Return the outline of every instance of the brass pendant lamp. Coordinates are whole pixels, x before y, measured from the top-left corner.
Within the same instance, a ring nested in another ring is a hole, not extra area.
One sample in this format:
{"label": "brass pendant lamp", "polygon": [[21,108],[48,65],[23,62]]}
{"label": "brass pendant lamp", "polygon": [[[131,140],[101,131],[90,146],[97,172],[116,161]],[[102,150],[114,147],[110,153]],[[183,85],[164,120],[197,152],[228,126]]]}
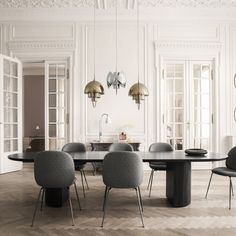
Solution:
{"label": "brass pendant lamp", "polygon": [[119,0],[116,0],[116,68],[115,72],[110,71],[107,76],[107,85],[109,89],[112,86],[116,91],[116,95],[118,90],[121,87],[125,88],[126,84],[126,79],[123,71],[119,72],[118,71],[117,67],[118,55],[117,57],[118,51],[118,38],[117,40],[118,34],[118,10],[117,1]]}
{"label": "brass pendant lamp", "polygon": [[84,92],[84,94],[88,94],[88,98],[91,98],[92,103],[93,107],[96,107],[96,104],[98,100],[104,93],[104,89],[101,83],[95,80],[95,66],[96,62],[95,57],[96,53],[95,52],[95,7],[96,9],[95,2],[97,0],[94,0],[94,32],[94,80],[89,82],[85,87]]}
{"label": "brass pendant lamp", "polygon": [[130,90],[129,91],[129,96],[132,96],[133,100],[135,100],[136,104],[138,105],[138,109],[140,109],[140,105],[142,100],[144,100],[146,96],[150,96],[149,95],[148,89],[144,84],[140,83],[139,78],[139,4],[138,0],[137,1],[137,54],[138,72],[138,82],[131,86]]}

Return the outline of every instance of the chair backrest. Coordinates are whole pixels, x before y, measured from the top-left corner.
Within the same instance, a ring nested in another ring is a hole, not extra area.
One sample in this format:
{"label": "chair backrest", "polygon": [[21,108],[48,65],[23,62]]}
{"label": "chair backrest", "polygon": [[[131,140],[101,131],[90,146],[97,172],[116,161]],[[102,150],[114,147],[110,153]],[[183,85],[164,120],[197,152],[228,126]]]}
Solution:
{"label": "chair backrest", "polygon": [[173,149],[171,145],[167,143],[159,142],[155,143],[154,143],[150,145],[149,150],[151,152],[162,152],[173,151]]}
{"label": "chair backrest", "polygon": [[133,152],[122,151],[120,152],[111,152],[107,154],[104,158],[103,165],[103,181],[106,186],[116,188],[135,188],[139,186],[142,182],[143,178],[143,165],[141,157],[137,155],[137,154]]}
{"label": "chair backrest", "polygon": [[127,143],[114,143],[110,145],[109,148],[109,152],[125,151],[131,151],[132,153],[133,149],[132,145],[131,145]]}
{"label": "chair backrest", "polygon": [[228,156],[228,158],[226,160],[226,164],[227,168],[229,168],[235,170],[236,170],[236,147],[234,147],[229,151]]}
{"label": "chair backrest", "polygon": [[86,148],[84,144],[82,143],[75,142],[73,143],[68,143],[63,146],[62,151],[67,152],[86,152]]}
{"label": "chair backrest", "polygon": [[44,151],[37,154],[34,161],[34,173],[35,179],[38,185],[39,185],[46,188],[63,188],[68,187],[72,184],[73,184],[75,178],[74,163],[72,158],[68,153],[57,151]]}
{"label": "chair backrest", "polygon": [[30,143],[31,151],[44,151],[45,149],[45,139],[37,138],[36,139],[32,139]]}

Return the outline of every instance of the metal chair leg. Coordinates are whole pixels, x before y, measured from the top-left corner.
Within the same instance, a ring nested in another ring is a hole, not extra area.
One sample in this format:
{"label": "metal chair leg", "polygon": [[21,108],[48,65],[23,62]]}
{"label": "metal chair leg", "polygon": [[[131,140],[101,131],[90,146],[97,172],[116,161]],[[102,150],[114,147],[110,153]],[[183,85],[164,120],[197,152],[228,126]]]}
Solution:
{"label": "metal chair leg", "polygon": [[150,185],[149,194],[149,198],[151,196],[152,186],[154,173],[154,170],[152,170],[152,176]]}
{"label": "metal chair leg", "polygon": [[109,193],[109,192],[111,188],[107,188],[107,192],[105,197],[104,200],[103,215],[103,217],[101,227],[103,227],[104,222],[106,213],[106,209]]}
{"label": "metal chair leg", "polygon": [[96,165],[93,161],[92,163],[93,169],[93,175],[96,176]]}
{"label": "metal chair leg", "polygon": [[229,211],[231,208],[231,194],[232,192],[231,187],[232,189],[231,184],[231,177],[229,177]]}
{"label": "metal chair leg", "polygon": [[83,177],[82,170],[80,170],[81,178],[82,185],[84,198],[85,198],[85,190],[84,186]]}
{"label": "metal chair leg", "polygon": [[44,199],[45,191],[45,189],[43,189],[41,201],[41,204],[40,211],[42,211]]}
{"label": "metal chair leg", "polygon": [[149,180],[148,183],[147,190],[148,190],[150,185],[152,173],[153,169],[150,174]]}
{"label": "metal chair leg", "polygon": [[42,188],[41,188],[38,195],[38,198],[36,203],[34,212],[32,220],[31,227],[33,227],[36,214],[38,207],[39,202],[42,190],[44,189]]}
{"label": "metal chair leg", "polygon": [[72,222],[72,226],[74,226],[75,225],[73,213],[73,209],[71,199],[70,192],[70,188],[69,191],[69,198],[68,199],[71,213]]}
{"label": "metal chair leg", "polygon": [[139,211],[142,223],[142,227],[144,228],[144,223],[142,213],[141,207],[141,203],[138,192],[137,188],[135,188],[136,192],[137,199],[138,201]]}
{"label": "metal chair leg", "polygon": [[234,196],[233,186],[232,181],[232,179],[230,177],[231,184],[232,196]]}
{"label": "metal chair leg", "polygon": [[143,208],[142,196],[141,195],[140,187],[138,187],[138,191],[141,204],[142,212],[144,211]]}
{"label": "metal chair leg", "polygon": [[81,207],[78,193],[76,182],[74,182],[74,185],[76,194],[77,200],[79,207],[80,211],[81,209]]}
{"label": "metal chair leg", "polygon": [[104,194],[104,198],[103,203],[102,211],[104,211],[105,203],[106,198],[108,189],[107,185],[105,188]]}
{"label": "metal chair leg", "polygon": [[86,181],[87,188],[89,191],[89,188],[86,176],[84,170],[82,170],[82,173],[84,177],[85,183]]}
{"label": "metal chair leg", "polygon": [[208,185],[207,190],[205,197],[206,200],[208,193],[210,186],[213,174],[213,173],[212,171]]}

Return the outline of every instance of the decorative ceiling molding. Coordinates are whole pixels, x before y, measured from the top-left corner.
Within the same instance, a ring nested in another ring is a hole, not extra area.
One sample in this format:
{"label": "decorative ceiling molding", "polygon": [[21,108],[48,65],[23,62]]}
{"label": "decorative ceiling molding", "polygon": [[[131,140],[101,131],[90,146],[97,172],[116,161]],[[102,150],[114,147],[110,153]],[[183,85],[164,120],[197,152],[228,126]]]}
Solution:
{"label": "decorative ceiling molding", "polygon": [[[0,8],[84,8],[88,8],[93,7],[93,0],[55,0],[51,1],[47,0],[0,0]],[[236,0],[139,0],[141,6],[146,7],[172,7],[176,8],[181,7],[179,8],[188,7],[194,8],[201,7],[212,7],[216,8],[225,7],[236,7]],[[96,4],[98,8],[102,9],[111,8],[115,7],[115,0],[96,0]],[[118,4],[120,8],[124,8],[131,9],[136,5],[136,0],[118,0]]]}
{"label": "decorative ceiling molding", "polygon": [[75,48],[75,42],[73,41],[63,41],[59,40],[61,41],[12,41],[8,43],[9,50],[13,50],[32,49],[37,49],[41,50],[44,49],[48,50],[53,49],[65,49],[74,50]]}

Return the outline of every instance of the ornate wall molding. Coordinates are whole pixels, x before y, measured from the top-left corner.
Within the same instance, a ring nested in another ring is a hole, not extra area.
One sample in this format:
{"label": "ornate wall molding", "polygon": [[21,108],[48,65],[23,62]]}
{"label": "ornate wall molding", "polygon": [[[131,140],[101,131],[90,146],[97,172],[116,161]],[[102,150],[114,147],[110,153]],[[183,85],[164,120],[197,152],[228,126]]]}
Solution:
{"label": "ornate wall molding", "polygon": [[63,41],[59,40],[61,41],[16,41],[12,41],[8,43],[9,50],[13,50],[30,49],[52,49],[61,49],[74,50],[76,46],[74,41]]}
{"label": "ornate wall molding", "polygon": [[221,49],[222,47],[221,43],[207,42],[189,42],[180,41],[182,42],[164,41],[156,41],[155,44],[155,48],[158,49]]}
{"label": "ornate wall molding", "polygon": [[[0,0],[0,8],[72,8],[70,7],[76,8],[93,7],[93,0],[55,0],[51,1],[45,0]],[[236,7],[236,0],[139,0],[140,4],[144,7],[194,7],[192,8],[201,7]],[[102,9],[110,8],[115,6],[115,0],[97,0],[97,4],[98,8],[104,8]],[[119,0],[119,7],[128,8],[132,8],[136,5],[136,0]]]}

